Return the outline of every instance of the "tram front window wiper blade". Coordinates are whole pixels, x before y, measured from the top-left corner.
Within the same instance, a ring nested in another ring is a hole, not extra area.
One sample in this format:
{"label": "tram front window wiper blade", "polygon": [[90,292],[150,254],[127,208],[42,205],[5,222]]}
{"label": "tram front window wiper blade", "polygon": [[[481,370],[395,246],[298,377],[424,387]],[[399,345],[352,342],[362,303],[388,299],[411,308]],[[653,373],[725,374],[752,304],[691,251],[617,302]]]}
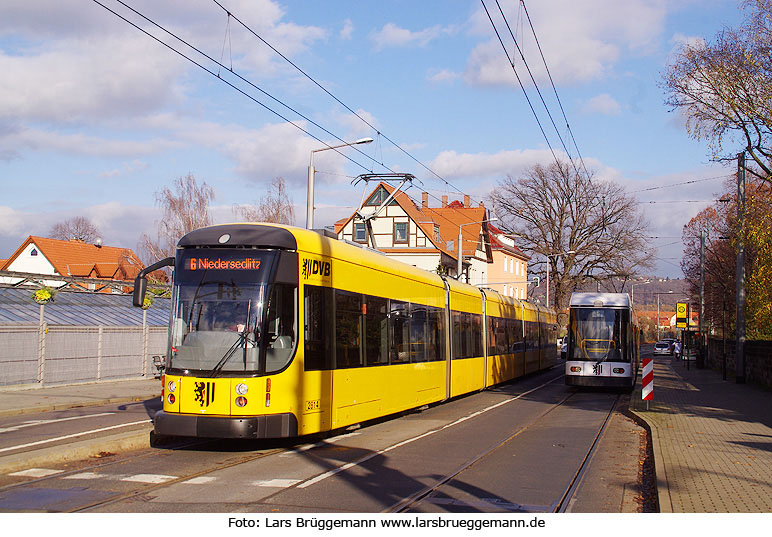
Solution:
{"label": "tram front window wiper blade", "polygon": [[238,338],[230,347],[219,361],[212,369],[210,376],[210,378],[216,377],[218,373],[222,370],[225,365],[235,352],[235,350],[241,346],[242,342],[246,342],[247,338],[245,331],[243,331],[238,333]]}

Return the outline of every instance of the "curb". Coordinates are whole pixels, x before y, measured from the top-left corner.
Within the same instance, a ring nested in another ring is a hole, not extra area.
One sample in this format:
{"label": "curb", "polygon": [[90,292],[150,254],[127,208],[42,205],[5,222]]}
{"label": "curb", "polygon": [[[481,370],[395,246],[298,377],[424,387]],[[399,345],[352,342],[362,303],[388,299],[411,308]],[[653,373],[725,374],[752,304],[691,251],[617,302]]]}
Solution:
{"label": "curb", "polygon": [[[637,409],[629,408],[629,411],[646,424],[651,435],[652,449],[654,456],[654,468],[656,479],[659,510],[660,513],[673,513],[672,502],[670,494],[666,468],[660,447],[661,442],[657,427],[654,425]],[[637,391],[635,393],[639,394],[641,392]]]}
{"label": "curb", "polygon": [[160,397],[160,389],[158,393],[126,397],[118,397],[103,399],[92,401],[78,401],[54,403],[44,405],[0,410],[0,417],[4,417],[63,410],[78,408],[82,408],[107,404],[113,404],[135,402],[141,402]]}
{"label": "curb", "polygon": [[141,430],[127,432],[101,437],[83,440],[65,445],[45,448],[31,452],[24,452],[0,458],[0,473],[7,473],[47,464],[69,462],[94,457],[104,452],[115,452],[150,447],[150,433],[153,428],[152,422],[148,422]]}

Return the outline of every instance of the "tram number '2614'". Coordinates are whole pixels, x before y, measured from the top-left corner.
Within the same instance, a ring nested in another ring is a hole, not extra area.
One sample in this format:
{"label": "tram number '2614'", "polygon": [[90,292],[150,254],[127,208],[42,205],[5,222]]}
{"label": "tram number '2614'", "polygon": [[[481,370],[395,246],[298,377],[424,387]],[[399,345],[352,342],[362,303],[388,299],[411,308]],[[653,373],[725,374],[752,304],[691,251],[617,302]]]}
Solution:
{"label": "tram number '2614'", "polygon": [[320,400],[308,400],[310,401],[305,401],[305,410],[308,411],[319,410],[321,409],[321,405]]}

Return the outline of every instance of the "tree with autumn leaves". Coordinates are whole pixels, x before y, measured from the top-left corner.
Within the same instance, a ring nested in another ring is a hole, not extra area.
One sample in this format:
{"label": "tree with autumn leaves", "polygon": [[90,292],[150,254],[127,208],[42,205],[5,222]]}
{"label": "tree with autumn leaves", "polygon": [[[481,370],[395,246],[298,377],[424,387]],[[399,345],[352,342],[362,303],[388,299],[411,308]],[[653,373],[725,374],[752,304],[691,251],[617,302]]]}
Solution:
{"label": "tree with autumn leaves", "polygon": [[740,0],[739,5],[746,17],[736,28],[725,28],[711,40],[693,40],[682,45],[663,75],[662,86],[667,95],[665,103],[682,112],[687,121],[687,131],[694,139],[707,141],[712,158],[718,161],[733,161],[741,150],[749,157],[745,170],[749,179],[746,189],[745,227],[741,231],[738,226],[736,191],[733,185],[728,185],[722,201],[702,211],[684,227],[685,253],[681,266],[695,296],[699,294],[700,262],[700,232],[705,229],[705,320],[712,327],[720,326],[725,305],[730,328],[735,326],[735,279],[738,238],[742,236],[746,255],[746,319],[747,337],[754,339],[772,339],[772,195],[772,53],[772,0]]}
{"label": "tree with autumn leaves", "polygon": [[[704,292],[705,318],[703,322],[707,330],[719,330],[724,317],[728,331],[734,331],[736,312],[736,260],[738,240],[741,232],[738,226],[736,189],[727,184],[727,189],[719,201],[700,212],[683,229],[683,239],[685,246],[682,269],[689,284],[691,296],[699,296],[700,270],[700,232],[705,231]],[[750,181],[746,187],[744,245],[746,256],[746,331],[748,339],[772,339],[772,187],[768,181]]]}

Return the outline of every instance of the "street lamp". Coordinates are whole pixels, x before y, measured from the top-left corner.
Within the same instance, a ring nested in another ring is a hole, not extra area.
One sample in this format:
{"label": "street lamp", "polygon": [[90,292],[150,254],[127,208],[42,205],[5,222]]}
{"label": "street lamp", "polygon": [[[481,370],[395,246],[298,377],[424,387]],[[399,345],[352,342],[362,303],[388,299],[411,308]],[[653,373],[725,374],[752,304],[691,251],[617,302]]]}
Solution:
{"label": "street lamp", "polygon": [[549,294],[550,282],[550,278],[549,274],[550,270],[550,257],[559,257],[561,256],[574,254],[577,252],[574,250],[570,250],[566,252],[556,252],[552,253],[544,254],[547,258],[546,281],[546,305],[549,309],[550,305]]}
{"label": "street lamp", "polygon": [[372,138],[366,137],[350,143],[346,143],[333,146],[329,146],[311,151],[309,167],[308,168],[308,181],[307,204],[307,210],[306,229],[313,229],[314,211],[314,180],[315,170],[313,164],[314,153],[327,150],[361,144],[367,144],[373,142]]}
{"label": "street lamp", "polygon": [[457,271],[457,278],[460,282],[461,273],[462,271],[463,255],[463,248],[462,227],[467,225],[480,224],[487,222],[497,221],[498,220],[497,216],[492,218],[480,221],[465,223],[459,225],[458,248]]}

